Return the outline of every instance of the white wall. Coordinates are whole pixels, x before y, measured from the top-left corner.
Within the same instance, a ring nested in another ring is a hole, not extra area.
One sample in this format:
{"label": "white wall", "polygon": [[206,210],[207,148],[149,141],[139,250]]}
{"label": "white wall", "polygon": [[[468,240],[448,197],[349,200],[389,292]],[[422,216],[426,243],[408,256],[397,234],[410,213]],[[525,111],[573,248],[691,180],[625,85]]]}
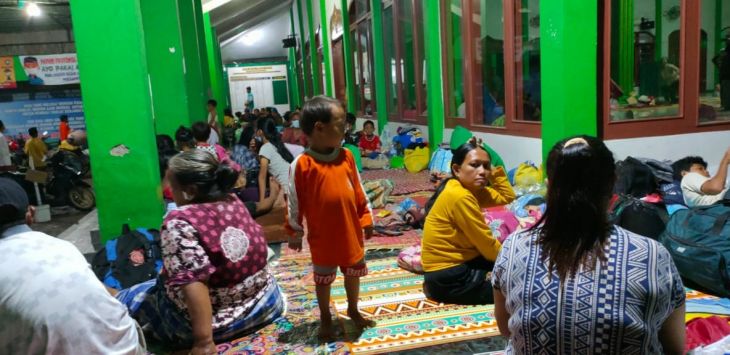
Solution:
{"label": "white wall", "polygon": [[721,158],[730,145],[730,131],[698,133],[667,136],[622,139],[606,141],[607,146],[612,150],[617,160],[624,159],[628,156],[645,157],[661,160],[670,160],[674,161],[690,155],[701,156],[708,162],[711,174],[714,174]]}

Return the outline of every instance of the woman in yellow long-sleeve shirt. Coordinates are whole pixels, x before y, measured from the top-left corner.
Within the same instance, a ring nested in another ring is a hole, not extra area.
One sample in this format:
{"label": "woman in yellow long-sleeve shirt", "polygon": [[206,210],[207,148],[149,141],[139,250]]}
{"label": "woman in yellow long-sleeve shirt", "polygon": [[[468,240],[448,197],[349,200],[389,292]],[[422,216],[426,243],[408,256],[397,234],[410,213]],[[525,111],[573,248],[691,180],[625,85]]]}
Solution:
{"label": "woman in yellow long-sleeve shirt", "polygon": [[428,297],[439,302],[459,304],[484,304],[493,303],[492,286],[486,275],[492,268],[502,245],[492,235],[482,213],[482,208],[510,203],[515,199],[515,194],[502,167],[492,168],[489,153],[473,138],[454,151],[451,167],[453,177],[444,181],[426,205],[426,217],[422,247],[422,262],[425,273],[424,291]]}

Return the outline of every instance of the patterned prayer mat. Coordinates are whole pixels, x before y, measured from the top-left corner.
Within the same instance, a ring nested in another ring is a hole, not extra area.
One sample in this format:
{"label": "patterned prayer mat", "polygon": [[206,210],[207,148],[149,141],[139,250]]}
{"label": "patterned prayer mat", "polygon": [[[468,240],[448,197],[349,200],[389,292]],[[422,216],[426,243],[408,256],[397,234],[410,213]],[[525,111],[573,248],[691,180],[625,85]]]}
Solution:
{"label": "patterned prayer mat", "polygon": [[393,195],[403,195],[418,192],[435,190],[435,186],[430,180],[430,172],[425,170],[415,174],[411,173],[404,169],[392,169],[388,170],[364,170],[361,174],[361,178],[365,180],[390,179],[394,185],[394,190],[390,193]]}

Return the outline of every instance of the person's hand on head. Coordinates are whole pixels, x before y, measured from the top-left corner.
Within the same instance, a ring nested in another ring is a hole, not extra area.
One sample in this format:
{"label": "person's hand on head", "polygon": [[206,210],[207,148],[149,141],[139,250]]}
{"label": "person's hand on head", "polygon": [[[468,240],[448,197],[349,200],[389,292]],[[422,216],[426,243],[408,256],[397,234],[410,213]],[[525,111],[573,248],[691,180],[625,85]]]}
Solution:
{"label": "person's hand on head", "polygon": [[730,146],[726,151],[724,155],[724,160],[726,163],[730,164]]}

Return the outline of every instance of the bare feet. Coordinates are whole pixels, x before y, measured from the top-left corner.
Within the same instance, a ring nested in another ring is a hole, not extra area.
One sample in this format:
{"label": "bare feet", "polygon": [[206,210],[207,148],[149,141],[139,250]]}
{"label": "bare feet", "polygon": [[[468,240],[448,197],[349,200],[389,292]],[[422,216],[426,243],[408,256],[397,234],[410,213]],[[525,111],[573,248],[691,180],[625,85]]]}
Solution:
{"label": "bare feet", "polygon": [[362,329],[375,327],[376,323],[374,321],[364,318],[359,311],[355,310],[349,310],[348,308],[347,314],[358,328]]}
{"label": "bare feet", "polygon": [[327,342],[334,341],[334,330],[332,321],[331,316],[322,316],[320,320],[321,322],[318,336],[320,341]]}

